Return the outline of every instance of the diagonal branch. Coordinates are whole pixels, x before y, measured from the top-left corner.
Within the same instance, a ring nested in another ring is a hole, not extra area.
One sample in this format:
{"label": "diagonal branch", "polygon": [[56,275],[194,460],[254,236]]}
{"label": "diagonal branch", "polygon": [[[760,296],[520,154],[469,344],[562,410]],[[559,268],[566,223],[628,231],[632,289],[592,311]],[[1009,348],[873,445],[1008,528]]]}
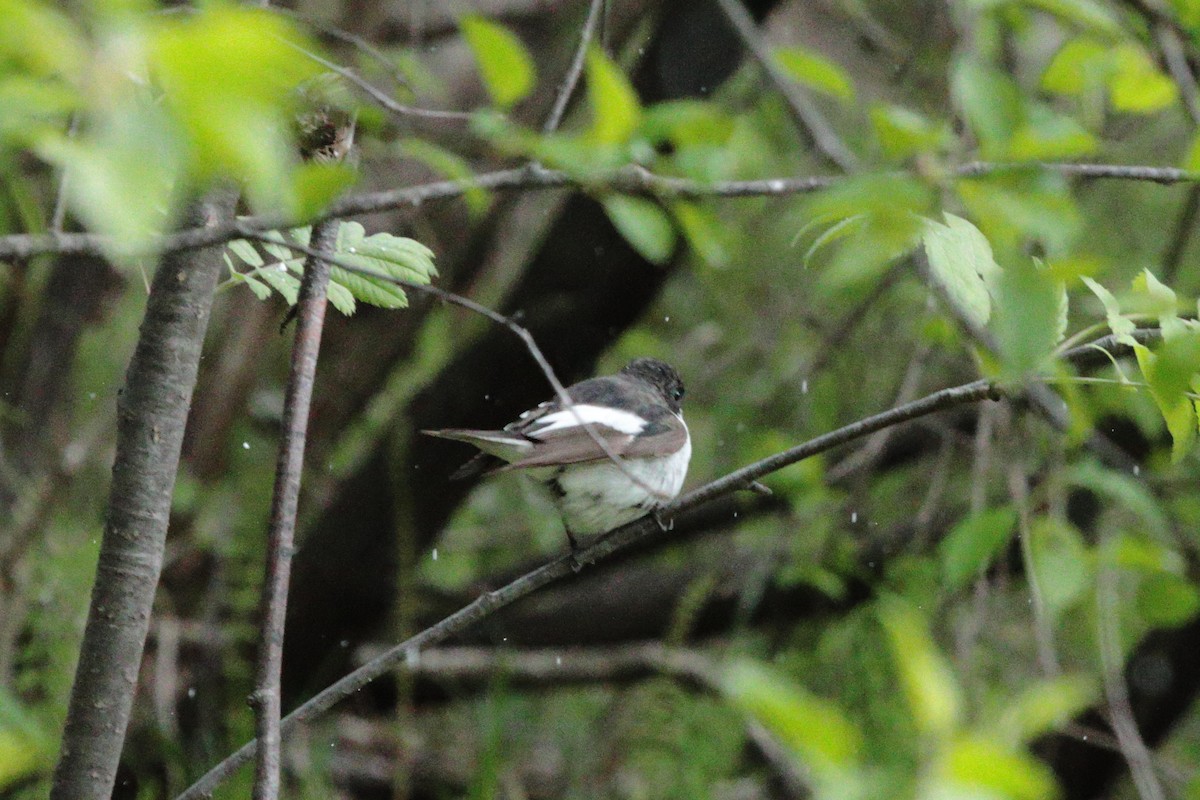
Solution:
{"label": "diagonal branch", "polygon": [[742,41],[784,99],[793,118],[802,132],[811,138],[816,148],[825,158],[845,171],[854,171],[858,165],[858,159],[841,140],[825,116],[812,102],[783,72],[774,60],[770,51],[759,35],[752,17],[740,0],[717,0],[718,5]]}
{"label": "diagonal branch", "polygon": [[[580,564],[594,564],[638,542],[664,533],[653,517],[644,517],[601,536],[572,555],[564,555],[480,597],[443,620],[399,644],[325,688],[286,717],[281,727],[284,734],[320,715],[382,675],[418,657],[421,650],[449,638],[546,585],[575,573]],[[665,507],[663,514],[670,517],[726,494],[746,488],[752,482],[792,464],[880,430],[953,407],[1003,396],[1003,389],[989,380],[980,380],[943,390],[856,422],[742,468],[693,491]],[[253,757],[257,743],[251,741],[219,763],[176,799],[195,800],[211,796],[217,786]],[[1130,349],[1110,336],[1066,352],[1062,359],[1077,366],[1108,362],[1095,347],[1120,353]],[[1146,329],[1133,334],[1140,342],[1158,338],[1158,330]]]}
{"label": "diagonal branch", "polygon": [[[223,266],[219,248],[165,255],[154,277],[139,338],[117,405],[117,448],[94,586],[51,794],[54,800],[107,800],[112,790],[133,700],[156,587],[162,567],[165,540],[183,436],[216,282]],[[191,207],[185,218],[189,225],[215,227],[234,214],[235,194],[223,191]]]}
{"label": "diagonal branch", "polygon": [[591,0],[587,17],[580,33],[580,41],[565,77],[557,92],[551,111],[543,126],[542,132],[547,135],[558,129],[572,95],[581,75],[588,50],[602,15],[605,0]]}
{"label": "diagonal branch", "polygon": [[[259,664],[255,690],[251,698],[256,714],[256,735],[263,744],[258,753],[254,791],[254,800],[273,800],[279,796],[281,765],[281,738],[280,731],[281,701],[280,682],[287,597],[308,420],[321,336],[327,303],[326,296],[331,266],[318,255],[310,255],[306,261],[297,303],[298,317],[282,420],[282,436],[276,472],[267,544],[266,573],[262,593]],[[333,251],[335,246],[339,222],[325,221],[314,226],[310,241],[314,253]]]}

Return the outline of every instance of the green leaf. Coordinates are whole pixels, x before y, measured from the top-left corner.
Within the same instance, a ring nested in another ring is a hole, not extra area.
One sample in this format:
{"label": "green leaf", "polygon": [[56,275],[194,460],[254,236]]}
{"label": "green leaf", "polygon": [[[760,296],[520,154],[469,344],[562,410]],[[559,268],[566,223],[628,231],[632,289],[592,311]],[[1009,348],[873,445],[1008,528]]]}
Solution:
{"label": "green leaf", "polygon": [[730,243],[731,233],[717,214],[711,210],[694,203],[678,201],[671,205],[671,210],[688,244],[705,263],[711,267],[722,269],[727,267],[731,264]]}
{"label": "green leaf", "polygon": [[1083,29],[1110,37],[1117,37],[1123,34],[1120,24],[1108,9],[1093,0],[1024,0],[1025,4],[1052,14],[1067,22],[1071,22]]}
{"label": "green leaf", "polygon": [[67,196],[73,210],[90,229],[111,235],[117,241],[112,255],[147,247],[153,238],[171,226],[178,201],[186,160],[178,137],[158,105],[149,98],[129,93],[121,98],[113,109],[99,115],[90,131],[74,139],[59,137],[43,144],[41,153],[63,165],[67,178]]}
{"label": "green leaf", "polygon": [[1136,312],[1151,314],[1158,318],[1160,325],[1164,327],[1165,338],[1170,338],[1167,334],[1172,322],[1178,316],[1178,302],[1175,292],[1156,278],[1153,273],[1146,269],[1133,278],[1131,285],[1132,293],[1131,300],[1136,302]]}
{"label": "green leaf", "polygon": [[659,264],[665,262],[673,253],[676,239],[674,227],[670,219],[658,204],[648,199],[621,195],[609,195],[602,200],[603,207],[610,220],[625,239],[647,260]]}
{"label": "green leaf", "polygon": [[308,219],[313,218],[346,189],[353,185],[357,178],[357,171],[346,164],[334,163],[308,162],[299,165],[293,173],[293,190],[295,215],[300,219]]}
{"label": "green leaf", "polygon": [[751,661],[741,660],[733,663],[725,670],[720,682],[722,690],[735,704],[757,720],[800,757],[811,768],[818,771],[833,768],[847,768],[857,763],[862,746],[862,735],[835,704],[811,694],[772,670]]}
{"label": "green leaf", "polygon": [[[426,140],[413,137],[401,141],[400,148],[405,156],[416,160],[448,178],[466,182],[475,177],[474,171],[466,161],[454,153]],[[463,197],[472,218],[477,219],[486,212],[490,205],[490,194],[485,190],[477,186],[471,186],[464,192]]]}
{"label": "green leaf", "polygon": [[1118,45],[1113,53],[1114,71],[1109,83],[1110,97],[1115,110],[1135,113],[1152,113],[1173,105],[1178,100],[1178,89],[1174,81],[1160,71],[1149,55],[1137,44],[1128,42]]}
{"label": "green leaf", "polygon": [[1054,349],[1064,326],[1061,321],[1063,313],[1061,284],[1033,262],[1020,261],[1003,271],[996,285],[996,312],[993,324],[1005,377],[1014,380],[1021,379],[1044,368]]}
{"label": "green leaf", "polygon": [[1033,576],[1039,587],[1049,618],[1054,621],[1081,596],[1088,583],[1092,570],[1091,560],[1081,537],[1077,530],[1064,521],[1050,517],[1039,517],[1031,524],[1029,534],[1030,553],[1033,564]]}
{"label": "green leaf", "polygon": [[987,323],[991,315],[990,285],[996,282],[1000,269],[993,257],[990,245],[980,231],[968,220],[946,213],[944,225],[931,220],[925,221],[922,239],[929,265],[931,279],[936,282],[956,309],[974,325],[980,327]]}
{"label": "green leaf", "polygon": [[85,37],[67,15],[57,10],[49,3],[28,2],[20,0],[0,0],[0,64],[12,64],[22,71],[41,77],[57,75],[77,84],[89,59],[89,47]]}
{"label": "green leaf", "polygon": [[243,262],[252,267],[257,268],[264,266],[264,261],[261,255],[255,247],[248,241],[239,239],[230,241],[227,246],[229,250]]}
{"label": "green leaf", "polygon": [[619,67],[598,48],[594,47],[588,51],[586,62],[588,97],[592,113],[592,123],[587,137],[598,144],[626,144],[641,124],[641,108],[637,95],[629,81]]}
{"label": "green leaf", "polygon": [[356,304],[354,296],[350,290],[344,284],[331,280],[327,287],[327,298],[332,305],[345,316],[349,316],[353,315],[356,309]]}
{"label": "green leaf", "polygon": [[909,605],[897,597],[880,599],[878,610],[880,620],[883,625],[916,728],[923,734],[937,737],[946,736],[958,725],[961,715],[962,701],[959,688],[948,665],[936,647],[924,619]]}
{"label": "green leaf", "polygon": [[265,267],[256,273],[257,277],[277,291],[290,306],[297,303],[300,280],[288,271],[286,264],[281,263]]}
{"label": "green leaf", "polygon": [[1011,506],[1002,506],[968,517],[956,525],[942,542],[939,548],[941,556],[947,590],[956,591],[975,578],[1009,542],[1016,523],[1016,514]]}
{"label": "green leaf", "polygon": [[1066,724],[1083,711],[1095,700],[1098,690],[1095,682],[1091,677],[1080,675],[1063,675],[1041,680],[1022,690],[1008,701],[1000,714],[998,728],[1013,745],[1026,743]]}
{"label": "green leaf", "polygon": [[1139,613],[1148,626],[1155,628],[1168,628],[1183,625],[1193,618],[1200,610],[1200,591],[1185,578],[1167,573],[1159,573],[1145,578],[1139,584],[1136,603]]}
{"label": "green leaf", "polygon": [[1054,111],[1041,103],[1028,103],[1024,121],[1013,133],[1008,145],[1007,156],[1014,160],[1034,161],[1070,158],[1093,153],[1098,149],[1099,143],[1095,136],[1072,118]]}
{"label": "green leaf", "polygon": [[1193,328],[1165,341],[1155,350],[1139,345],[1135,346],[1135,354],[1152,396],[1158,406],[1173,440],[1172,460],[1177,463],[1187,454],[1196,438],[1200,406],[1188,396],[1200,373],[1200,330]]}
{"label": "green leaf", "polygon": [[187,136],[193,173],[203,181],[226,176],[243,182],[255,207],[290,214],[296,210],[290,171],[297,160],[291,126],[300,85],[320,73],[321,67],[303,53],[317,51],[319,46],[299,34],[284,17],[244,6],[205,3],[194,15],[162,17],[150,47],[152,75],[165,91],[165,105]]}
{"label": "green leaf", "polygon": [[1091,462],[1085,462],[1069,467],[1063,476],[1068,485],[1082,487],[1119,504],[1135,515],[1146,531],[1160,540],[1166,540],[1170,535],[1171,523],[1160,501],[1148,489],[1145,483],[1126,474]]}
{"label": "green leaf", "polygon": [[480,16],[472,14],[460,18],[460,28],[474,56],[486,89],[495,104],[501,108],[508,108],[528,95],[536,81],[536,73],[533,59],[519,38],[509,30]]}
{"label": "green leaf", "polygon": [[1112,333],[1122,340],[1130,344],[1135,343],[1131,336],[1137,326],[1130,320],[1123,316],[1118,302],[1115,296],[1104,287],[1092,279],[1085,276],[1082,279],[1085,284],[1101,301],[1105,310],[1108,324]]}
{"label": "green leaf", "polygon": [[943,775],[950,783],[985,789],[986,793],[976,795],[981,798],[1004,798],[1008,800],[1051,800],[1057,796],[1057,782],[1049,767],[1028,754],[1011,751],[999,743],[978,737],[966,737],[955,741],[949,749],[944,760]]}
{"label": "green leaf", "polygon": [[[415,240],[384,233],[365,236],[364,228],[358,222],[343,222],[339,228],[335,251],[340,260],[360,268],[417,284],[426,285],[438,274],[433,262],[433,252]],[[381,308],[399,308],[407,306],[407,298],[403,288],[387,281],[348,272],[340,267],[334,267],[331,273],[332,280],[346,288],[355,299]]]}
{"label": "green leaf", "polygon": [[851,79],[837,64],[809,50],[799,47],[777,48],[773,54],[775,60],[787,73],[792,79],[808,87],[847,102],[853,101],[855,93]]}
{"label": "green leaf", "polygon": [[964,57],[955,64],[951,77],[952,94],[966,121],[979,140],[982,154],[985,158],[1003,158],[1008,156],[1009,141],[1023,120],[1025,103],[1020,89],[1009,76],[970,57]]}
{"label": "green leaf", "polygon": [[1067,41],[1052,58],[1041,78],[1042,89],[1054,93],[1073,96],[1082,95],[1091,90],[1104,85],[1111,70],[1111,58],[1112,50],[1109,45],[1089,36],[1078,36]]}
{"label": "green leaf", "polygon": [[874,104],[870,111],[870,119],[883,152],[888,158],[898,161],[923,153],[942,151],[951,140],[948,128],[944,123],[932,120],[908,108],[885,104]]}
{"label": "green leaf", "polygon": [[239,276],[239,280],[246,284],[259,301],[265,301],[271,296],[271,288],[252,275],[244,274]]}
{"label": "green leaf", "polygon": [[694,100],[678,100],[657,103],[643,109],[640,131],[641,135],[654,144],[669,142],[679,147],[702,145],[725,145],[734,132],[735,122],[727,112],[711,103]]}

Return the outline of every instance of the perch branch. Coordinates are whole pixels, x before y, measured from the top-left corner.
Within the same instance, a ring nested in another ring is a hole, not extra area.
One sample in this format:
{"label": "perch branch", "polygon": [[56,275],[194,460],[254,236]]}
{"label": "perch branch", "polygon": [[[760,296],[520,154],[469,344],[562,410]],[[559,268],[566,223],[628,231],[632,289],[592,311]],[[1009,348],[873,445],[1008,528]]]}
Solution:
{"label": "perch branch", "polygon": [[[441,621],[388,650],[319,692],[282,720],[283,734],[318,716],[388,672],[419,657],[421,651],[468,628],[496,612],[548,584],[573,574],[578,565],[594,564],[639,541],[663,533],[657,521],[649,515],[598,537],[575,553],[563,555],[493,591],[487,592]],[[1003,396],[1002,388],[989,380],[978,380],[963,385],[944,389],[915,401],[863,419],[742,468],[689,493],[665,507],[662,514],[668,518],[726,494],[744,489],[750,483],[792,464],[880,430],[953,407]],[[253,757],[257,744],[251,741],[219,763],[176,799],[189,800],[210,797],[217,786]],[[1066,352],[1061,358],[1080,367],[1108,361],[1095,347],[1120,353],[1130,349],[1110,336]],[[1159,336],[1157,329],[1136,331],[1136,339],[1146,342]]]}

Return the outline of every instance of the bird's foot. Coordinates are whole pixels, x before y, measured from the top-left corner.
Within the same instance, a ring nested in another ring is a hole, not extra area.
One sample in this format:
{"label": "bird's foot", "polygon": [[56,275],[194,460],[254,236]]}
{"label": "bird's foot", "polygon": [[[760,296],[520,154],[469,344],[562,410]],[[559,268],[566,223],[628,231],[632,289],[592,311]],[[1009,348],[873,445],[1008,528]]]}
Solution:
{"label": "bird's foot", "polygon": [[674,528],[674,516],[664,521],[661,510],[656,510],[651,513],[651,515],[663,533],[670,533]]}
{"label": "bird's foot", "polygon": [[581,549],[577,539],[571,531],[567,530],[566,533],[569,543],[570,551],[570,564],[573,572],[578,573],[582,570],[583,564],[578,560],[577,555]]}

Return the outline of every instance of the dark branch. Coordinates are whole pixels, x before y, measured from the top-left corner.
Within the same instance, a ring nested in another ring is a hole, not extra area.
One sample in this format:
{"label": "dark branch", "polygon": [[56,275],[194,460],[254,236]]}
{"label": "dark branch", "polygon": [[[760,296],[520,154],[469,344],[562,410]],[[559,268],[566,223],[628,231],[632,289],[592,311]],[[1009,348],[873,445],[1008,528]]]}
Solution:
{"label": "dark branch", "polygon": [[[256,735],[263,744],[258,753],[253,797],[257,800],[273,800],[279,796],[281,764],[281,738],[280,731],[281,699],[280,682],[287,598],[308,420],[321,336],[327,304],[326,294],[331,270],[330,263],[311,254],[306,260],[297,302],[298,316],[289,377],[282,419],[282,431],[267,541],[266,569],[260,611],[260,652],[255,691],[252,700],[256,714]],[[339,222],[325,221],[314,226],[310,240],[313,252],[330,252],[335,248]]]}
{"label": "dark branch", "polygon": [[[539,191],[568,187],[685,199],[757,197],[783,197],[820,191],[846,179],[840,176],[779,177],[738,181],[705,182],[662,176],[633,165],[615,172],[607,179],[584,183],[563,172],[532,165],[477,175],[470,179],[440,181],[397,189],[346,196],[334,202],[318,218],[337,218],[409,207],[418,207],[425,203],[456,198],[475,189],[503,191]],[[946,171],[951,178],[974,178],[1031,171],[1046,171],[1081,179],[1116,179],[1151,182],[1163,185],[1200,182],[1200,175],[1177,168],[1100,164],[971,162]],[[112,250],[125,252],[112,237],[97,233],[47,233],[0,236],[0,260],[22,260],[49,253],[103,255]],[[262,231],[295,227],[300,222],[277,215],[259,215],[209,229],[192,228],[155,238],[146,249],[154,253],[208,246],[244,236],[246,230]]]}

